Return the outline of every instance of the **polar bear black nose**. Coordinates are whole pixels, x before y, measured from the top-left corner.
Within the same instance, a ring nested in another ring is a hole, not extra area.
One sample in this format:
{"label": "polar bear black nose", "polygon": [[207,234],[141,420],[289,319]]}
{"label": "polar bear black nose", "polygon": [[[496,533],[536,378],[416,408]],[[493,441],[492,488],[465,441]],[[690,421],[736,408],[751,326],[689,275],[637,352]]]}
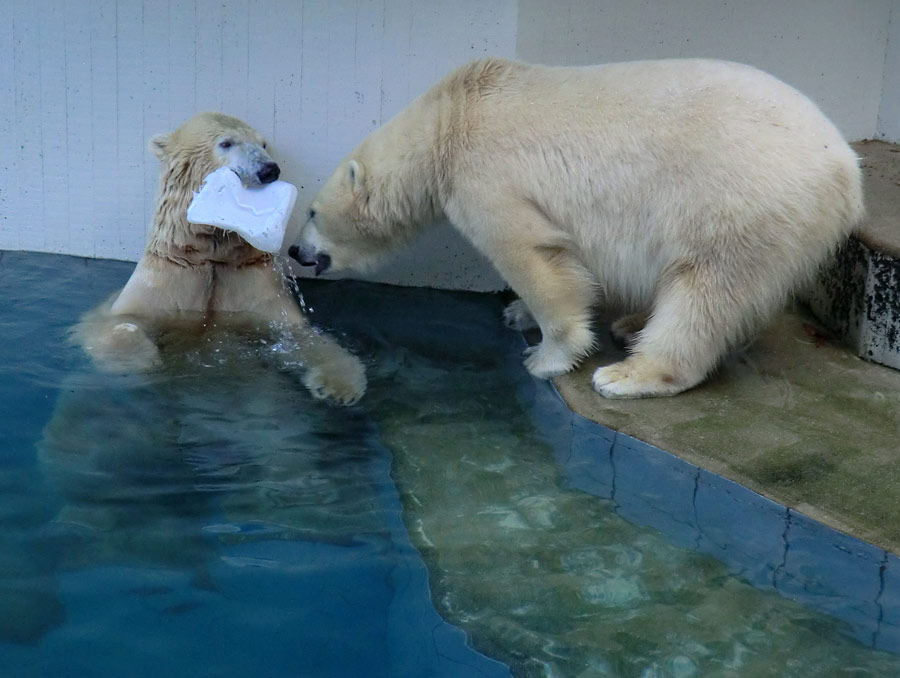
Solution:
{"label": "polar bear black nose", "polygon": [[268,162],[263,165],[257,173],[257,178],[262,185],[276,181],[280,175],[280,169],[276,163],[272,162]]}

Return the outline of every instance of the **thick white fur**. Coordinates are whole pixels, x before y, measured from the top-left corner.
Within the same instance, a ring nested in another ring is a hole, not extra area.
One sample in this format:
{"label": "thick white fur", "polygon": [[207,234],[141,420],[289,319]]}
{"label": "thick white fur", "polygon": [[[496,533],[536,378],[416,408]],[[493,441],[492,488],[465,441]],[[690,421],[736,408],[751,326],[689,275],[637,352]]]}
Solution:
{"label": "thick white fur", "polygon": [[240,120],[216,113],[200,113],[171,134],[155,136],[149,145],[162,162],[159,194],[148,245],[126,286],[105,304],[86,315],[75,329],[75,335],[100,368],[115,372],[148,371],[162,364],[156,338],[165,331],[176,329],[195,330],[212,325],[239,325],[290,336],[292,349],[278,355],[286,366],[303,365],[303,382],[317,398],[330,398],[345,404],[356,402],[365,392],[366,383],[363,364],[326,335],[311,328],[284,284],[283,276],[270,255],[257,250],[235,234],[210,226],[191,224],[186,219],[187,206],[206,175],[222,166],[229,166],[249,185],[259,168],[271,161],[261,135]]}
{"label": "thick white fur", "polygon": [[[592,347],[591,306],[601,300],[638,313],[619,329],[635,338],[628,359],[594,372],[593,387],[609,398],[676,394],[701,382],[728,348],[748,337],[852,230],[863,214],[861,179],[856,157],[837,130],[812,102],[786,84],[749,66],[712,60],[645,61],[583,68],[553,68],[487,58],[454,71],[362,143],[342,163],[317,196],[297,247],[308,261],[325,252],[334,266],[370,267],[393,246],[412,237],[422,225],[444,214],[496,267],[523,300],[507,314],[507,321],[521,327],[529,310],[544,338],[526,359],[526,367],[536,376],[549,377],[571,370]],[[648,319],[642,330],[635,326],[641,315]]]}

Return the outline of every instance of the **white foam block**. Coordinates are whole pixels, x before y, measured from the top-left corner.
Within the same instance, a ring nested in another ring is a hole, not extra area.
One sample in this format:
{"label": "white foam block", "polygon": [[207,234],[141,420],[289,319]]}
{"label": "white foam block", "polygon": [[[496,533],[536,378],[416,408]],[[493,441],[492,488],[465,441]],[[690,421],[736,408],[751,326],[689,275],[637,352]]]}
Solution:
{"label": "white foam block", "polygon": [[291,184],[280,180],[254,188],[245,188],[236,174],[226,166],[208,174],[199,192],[195,193],[187,212],[188,222],[211,225],[236,232],[257,249],[269,252],[278,252],[282,246],[286,226],[297,198],[297,188]]}

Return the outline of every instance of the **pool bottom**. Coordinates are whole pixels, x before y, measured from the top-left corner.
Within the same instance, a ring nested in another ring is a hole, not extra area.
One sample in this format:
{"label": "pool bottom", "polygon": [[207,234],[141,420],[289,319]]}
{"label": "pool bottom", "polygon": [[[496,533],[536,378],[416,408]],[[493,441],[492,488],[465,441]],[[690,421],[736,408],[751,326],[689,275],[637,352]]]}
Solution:
{"label": "pool bottom", "polygon": [[4,321],[2,390],[15,396],[7,421],[17,422],[0,505],[5,537],[0,588],[39,591],[37,607],[13,606],[21,613],[49,612],[26,644],[0,644],[0,658],[26,675],[111,675],[128,668],[130,675],[194,675],[200,665],[211,675],[436,675],[508,675],[534,675],[689,676],[896,675],[899,658],[871,648],[895,649],[893,557],[835,535],[774,504],[571,414],[546,383],[531,380],[519,365],[520,338],[500,326],[498,299],[485,295],[394,288],[360,283],[302,283],[313,319],[342,333],[369,365],[370,390],[360,406],[342,410],[311,401],[294,378],[266,365],[266,343],[218,332],[171,348],[167,370],[150,378],[103,378],[62,342],[65,326],[127,278],[130,265],[7,252],[0,261],[0,288],[13,303],[15,323]]}

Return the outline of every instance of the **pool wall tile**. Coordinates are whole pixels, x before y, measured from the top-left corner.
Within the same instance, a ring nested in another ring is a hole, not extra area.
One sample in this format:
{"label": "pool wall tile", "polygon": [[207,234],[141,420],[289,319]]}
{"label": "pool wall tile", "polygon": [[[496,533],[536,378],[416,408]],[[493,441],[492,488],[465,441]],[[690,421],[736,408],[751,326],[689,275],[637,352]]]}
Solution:
{"label": "pool wall tile", "polygon": [[699,532],[694,521],[694,501],[695,485],[698,468],[659,450],[655,447],[630,436],[619,433],[615,439],[612,455],[614,475],[614,493],[612,498],[617,506],[616,512],[627,520],[661,530],[674,545],[691,550],[696,548]]}
{"label": "pool wall tile", "polygon": [[896,652],[900,646],[900,559],[815,521],[726,478],[700,468],[654,446],[572,413],[550,382],[532,381],[534,386],[527,403],[534,415],[537,427],[554,446],[561,470],[570,486],[614,502],[618,514],[633,523],[657,529],[674,545],[712,556],[758,588],[772,590],[847,623],[847,633],[865,645]]}
{"label": "pool wall tile", "polygon": [[791,519],[787,535],[788,547],[783,565],[775,572],[775,585],[777,590],[784,595],[846,621],[852,626],[854,637],[868,645],[876,634],[881,614],[878,601],[882,588],[882,575],[881,570],[885,555],[884,551],[827,527],[801,514],[791,511]]}
{"label": "pool wall tile", "polygon": [[897,654],[897,647],[900,647],[900,626],[883,622],[881,623],[872,644],[873,648]]}
{"label": "pool wall tile", "polygon": [[882,587],[877,601],[881,615],[881,622],[877,630],[873,643],[876,648],[889,650],[895,653],[900,646],[900,558],[887,552],[881,570]]}
{"label": "pool wall tile", "polygon": [[611,499],[614,491],[614,471],[611,455],[617,433],[607,429],[599,430],[595,423],[576,416],[572,423],[572,435],[567,457],[562,461],[570,485],[575,488],[605,499]]}
{"label": "pool wall tile", "polygon": [[767,587],[772,585],[775,569],[783,560],[786,546],[784,540],[788,517],[786,508],[734,482],[704,470],[700,473],[694,507],[696,519],[701,535],[697,545],[698,551],[712,556],[723,562],[734,572],[744,577],[756,586]]}

